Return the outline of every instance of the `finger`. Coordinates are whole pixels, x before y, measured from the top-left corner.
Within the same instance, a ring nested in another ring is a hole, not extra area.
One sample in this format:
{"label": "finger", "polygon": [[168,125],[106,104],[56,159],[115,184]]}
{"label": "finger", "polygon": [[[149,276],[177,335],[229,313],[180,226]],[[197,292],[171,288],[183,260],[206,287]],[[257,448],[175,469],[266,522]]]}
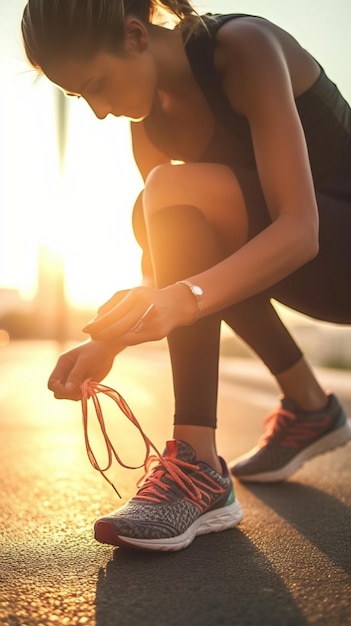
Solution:
{"label": "finger", "polygon": [[49,390],[54,391],[60,385],[64,385],[69,374],[72,368],[73,361],[66,355],[62,355],[59,359],[56,366],[50,376],[48,382],[48,386]]}
{"label": "finger", "polygon": [[124,316],[123,320],[119,321],[115,323],[109,324],[107,328],[103,328],[101,329],[93,327],[88,329],[92,340],[97,341],[112,342],[117,340],[124,345],[131,345],[130,342],[125,340],[126,335],[128,334],[131,328],[135,323],[135,314]]}
{"label": "finger", "polygon": [[76,362],[69,375],[64,386],[64,390],[65,395],[68,399],[77,400],[81,399],[81,386],[84,381],[89,377],[90,368],[87,369],[86,365],[86,361],[82,359]]}
{"label": "finger", "polygon": [[100,313],[83,328],[83,332],[90,333],[92,328],[95,331],[99,331],[104,329],[113,323],[123,319],[124,315],[125,316],[129,314],[132,306],[131,303],[130,292],[126,292],[126,295],[116,304],[105,312],[101,314]]}
{"label": "finger", "polygon": [[130,289],[126,290],[122,290],[115,293],[111,298],[98,308],[96,317],[93,319],[95,319],[108,312],[115,306],[121,302],[126,296],[129,293]]}
{"label": "finger", "polygon": [[50,377],[48,383],[48,387],[53,393],[55,398],[60,399],[70,399],[74,400],[79,399],[78,393],[76,389],[71,387],[66,388],[66,383],[61,380]]}
{"label": "finger", "polygon": [[48,383],[48,387],[54,394],[55,398],[76,400],[80,399],[80,385],[84,380],[86,376],[85,370],[83,369],[81,360],[76,360],[64,353],[59,359],[57,364],[50,377]]}
{"label": "finger", "polygon": [[51,390],[52,390],[56,399],[64,399],[77,401],[81,399],[81,394],[80,389],[75,388],[71,390],[59,381],[53,381]]}
{"label": "finger", "polygon": [[[131,314],[125,316],[122,321],[109,325],[108,327],[101,330],[93,328],[90,331],[92,339],[102,341],[108,341],[115,340],[118,335],[119,340],[124,342],[128,345],[133,345],[140,342],[140,340],[135,338],[135,334],[145,330],[146,323],[148,326],[147,331],[152,341],[153,337],[153,333],[150,335],[151,328],[150,323],[155,317],[153,314],[155,304],[149,304],[142,314],[135,320],[135,311],[132,311]],[[126,337],[128,337],[127,342],[126,341]],[[147,339],[143,339],[145,342]]]}

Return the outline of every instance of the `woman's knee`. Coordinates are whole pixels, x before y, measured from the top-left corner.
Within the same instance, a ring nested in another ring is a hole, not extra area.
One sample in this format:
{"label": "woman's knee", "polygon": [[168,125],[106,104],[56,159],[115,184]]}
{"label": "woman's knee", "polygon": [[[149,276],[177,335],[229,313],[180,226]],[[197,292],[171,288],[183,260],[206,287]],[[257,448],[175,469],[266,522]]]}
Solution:
{"label": "woman's knee", "polygon": [[244,244],[247,239],[248,222],[246,208],[241,188],[233,172],[227,166],[207,163],[203,164],[191,163],[178,165],[169,164],[157,166],[150,174],[146,182],[144,194],[144,210],[146,221],[156,212],[168,206],[189,205],[196,207],[202,212],[211,226],[228,240],[233,241],[233,248],[237,248]]}
{"label": "woman's knee", "polygon": [[[148,216],[166,206],[173,204],[180,204],[176,201],[180,194],[175,192],[177,184],[179,185],[181,179],[183,178],[178,168],[183,166],[178,166],[170,164],[164,164],[156,167],[151,171],[146,180],[143,199],[144,209],[145,214]],[[184,190],[184,196],[186,193]]]}

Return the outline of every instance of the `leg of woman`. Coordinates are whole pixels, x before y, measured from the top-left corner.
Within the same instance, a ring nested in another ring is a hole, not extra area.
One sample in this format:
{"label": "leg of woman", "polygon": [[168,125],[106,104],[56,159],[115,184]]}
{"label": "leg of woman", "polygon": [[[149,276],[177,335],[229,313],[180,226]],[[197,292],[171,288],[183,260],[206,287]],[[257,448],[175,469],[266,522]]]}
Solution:
{"label": "leg of woman", "polygon": [[351,197],[349,202],[335,199],[317,193],[320,220],[319,235],[319,253],[317,257],[276,285],[270,290],[271,296],[293,308],[316,319],[342,324],[351,324],[351,299],[350,295],[351,275],[351,250],[349,241],[351,230]]}
{"label": "leg of woman", "polygon": [[[265,438],[251,451],[231,464],[232,471],[237,476],[244,480],[269,481],[283,480],[292,474],[309,458],[347,442],[351,437],[351,425],[337,398],[332,394],[326,397],[304,360],[300,360],[286,370],[278,371],[276,376],[285,397],[282,402],[282,409],[277,410],[274,420],[270,422]],[[315,259],[270,289],[268,295],[296,310],[318,319],[340,323],[351,323],[351,300],[349,296],[349,286],[351,282],[351,258],[348,237],[351,227],[351,207],[349,202],[317,194],[320,218],[320,252]],[[279,361],[273,365],[279,368]]]}
{"label": "leg of woman", "polygon": [[[155,171],[148,182],[145,195],[145,209],[156,280],[162,286],[206,269],[244,243],[247,237],[247,222],[245,204],[238,184],[230,169],[216,165],[192,165],[183,166],[163,166]],[[217,386],[219,320],[212,316],[188,328],[176,329],[169,338],[169,343],[173,372],[176,404],[174,436],[188,441],[203,455],[199,458],[215,459],[214,435]],[[277,377],[284,393],[288,390],[291,397],[304,408],[314,410],[326,404],[327,399],[293,340],[277,315],[266,295],[256,297],[225,311],[223,317],[232,327],[257,353]]]}
{"label": "leg of woman", "polygon": [[[351,230],[351,205],[344,200],[337,200],[325,195],[317,193],[320,219],[320,252],[316,258],[299,270],[276,285],[270,291],[270,295],[279,301],[294,309],[317,319],[344,324],[351,324],[351,299],[350,295],[351,273],[351,253],[349,243],[349,234]],[[312,411],[322,407],[323,400],[314,384],[299,386],[297,378],[305,375],[302,362],[285,372],[281,369],[276,370],[279,374],[278,379],[286,392],[288,398],[299,393],[298,404],[303,409]]]}
{"label": "leg of woman", "polygon": [[[158,169],[149,183],[148,188],[146,213],[154,216],[160,208],[175,203],[184,203],[186,198],[190,198],[193,205],[199,207],[213,231],[218,234],[217,245],[220,237],[221,250],[217,252],[217,259],[222,258],[242,245],[248,237],[248,222],[245,203],[258,204],[264,202],[257,178],[253,179],[251,174],[242,181],[244,190],[249,190],[249,195],[244,199],[241,189],[231,170],[223,166],[206,164],[202,165],[193,164],[189,166],[167,166]],[[283,394],[289,397],[304,410],[317,410],[326,404],[327,398],[302,354],[272,305],[268,294],[261,294],[227,309],[221,316],[227,323],[252,349],[263,361],[276,378]],[[166,224],[158,229],[166,233],[159,236],[150,230],[154,247],[164,242],[165,251],[159,252],[160,264],[165,273],[170,265],[162,261],[165,254],[172,255],[176,258],[179,250],[192,250],[193,256],[199,261],[199,252],[196,246],[202,247],[195,224],[193,229],[186,227],[186,217],[190,213],[185,211],[184,218],[180,227],[179,242],[175,244],[173,253],[169,246],[173,231]],[[185,277],[200,270],[184,259],[179,276]],[[188,233],[188,247],[182,245],[182,229]],[[163,275],[162,285],[179,280]],[[211,266],[211,257],[203,264],[204,268]],[[260,219],[251,231],[258,230]],[[147,249],[147,243],[144,239],[144,249]],[[206,249],[200,253],[206,257]],[[165,216],[162,221],[167,222]]]}
{"label": "leg of woman", "polygon": [[[324,407],[327,401],[326,395],[316,379],[309,365],[286,328],[281,321],[267,294],[262,294],[225,310],[223,318],[236,334],[242,338],[262,360],[275,377],[283,395],[292,399],[297,406],[304,410],[314,411]],[[232,251],[230,237],[234,237],[236,247],[242,244],[244,231],[247,232],[247,219],[239,216],[239,223],[233,222],[233,212],[236,213],[235,205],[241,213],[245,205],[242,194],[236,183],[232,188],[232,181],[227,189],[234,195],[230,200],[226,194],[223,199],[226,212],[224,227],[227,237],[228,253]],[[143,272],[149,277],[152,271],[142,207],[142,198],[138,196],[133,217],[133,223],[136,236],[143,249]],[[250,172],[242,172],[240,181],[245,192],[245,201],[253,205],[262,205],[264,201],[257,177]],[[214,213],[219,203],[209,195],[212,205],[206,202],[204,214],[209,217],[217,232],[221,232],[221,212]],[[265,225],[260,217],[251,230],[255,232]],[[184,270],[184,276],[194,273],[190,267]],[[275,340],[271,341],[271,333],[266,331],[270,326]],[[229,180],[227,170],[224,183]],[[219,165],[213,172],[217,175]],[[198,240],[194,234],[193,242]],[[227,169],[220,167],[221,171]]]}
{"label": "leg of woman", "polygon": [[[217,400],[220,321],[219,315],[211,315],[190,326],[176,329],[167,337],[172,367],[175,404],[175,423],[173,437],[178,440],[184,440],[194,448],[199,458],[221,471],[215,445],[216,410]],[[189,205],[178,205],[163,209],[149,219],[149,238],[151,245],[156,284],[160,287],[185,278],[189,275],[189,267],[200,272],[220,260],[220,248],[202,213],[196,208]],[[194,234],[197,238],[194,244]]]}
{"label": "leg of woman", "polygon": [[[236,498],[231,477],[226,464],[217,456],[215,438],[220,315],[211,315],[190,326],[174,330],[168,338],[173,371],[174,388],[176,401],[174,441],[168,441],[162,458],[149,457],[143,482],[135,497],[119,510],[98,520],[95,525],[95,537],[103,543],[124,544],[156,550],[178,550],[188,545],[196,535],[231,528],[243,519],[240,505]],[[156,282],[161,286],[186,277],[193,270],[200,271],[217,262],[223,257],[218,238],[201,211],[187,202],[192,202],[192,197],[175,198],[169,189],[169,196],[154,214],[150,211],[147,222]],[[151,179],[146,186],[146,206],[156,207],[156,200],[152,186],[163,182],[159,172],[151,186]]]}
{"label": "leg of woman", "polygon": [[261,359],[276,379],[283,396],[290,398],[296,406],[305,411],[316,411],[324,408],[327,403],[326,394],[318,382],[311,368],[285,326],[280,319],[267,294],[259,294],[259,295],[223,311],[223,319],[234,331],[244,341],[250,346]]}
{"label": "leg of woman", "polygon": [[[313,372],[290,334],[280,319],[271,301],[272,294],[267,291],[227,309],[224,313],[223,318],[227,323],[256,353],[275,377],[283,395],[291,399],[297,407],[307,411],[317,411],[327,404],[326,394],[317,381]],[[270,219],[262,189],[256,173],[248,170],[238,169],[237,175],[245,204],[249,208],[248,213],[249,220],[248,229],[249,238],[252,238],[269,224]]]}
{"label": "leg of woman", "polygon": [[[210,211],[219,202],[229,214],[224,216],[228,221],[235,222],[231,204],[235,195],[230,171],[217,166],[206,166],[205,189],[195,182],[202,180],[203,167],[183,166],[166,166],[157,169],[147,182],[144,198],[148,235],[156,283],[161,286],[183,279],[193,272],[200,272],[218,262],[227,255],[226,244],[222,242],[213,224],[208,219]],[[174,438],[188,441],[196,451],[197,456],[220,471],[220,466],[215,446],[216,410],[217,401],[220,315],[212,315],[189,327],[178,328],[168,337],[172,368],[175,399]],[[239,221],[234,236],[238,238]],[[203,205],[208,208],[207,212],[202,210]],[[241,226],[244,235],[244,222]]]}

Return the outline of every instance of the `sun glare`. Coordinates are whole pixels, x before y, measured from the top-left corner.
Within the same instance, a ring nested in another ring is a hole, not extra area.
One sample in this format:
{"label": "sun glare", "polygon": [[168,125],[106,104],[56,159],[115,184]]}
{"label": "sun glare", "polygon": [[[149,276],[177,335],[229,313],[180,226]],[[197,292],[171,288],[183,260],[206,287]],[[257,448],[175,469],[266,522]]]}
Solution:
{"label": "sun glare", "polygon": [[[83,101],[75,101],[71,107],[71,123],[69,127],[69,140],[67,145],[66,166],[62,182],[61,208],[64,216],[60,241],[64,243],[62,251],[65,267],[67,295],[72,304],[100,304],[118,290],[137,285],[140,281],[140,250],[134,238],[131,225],[131,215],[134,202],[142,186],[141,179],[133,160],[131,148],[129,122],[111,117],[102,122],[94,119],[91,112]],[[83,130],[89,127],[89,133]]]}
{"label": "sun glare", "polygon": [[[64,269],[66,295],[72,306],[98,306],[119,289],[134,286],[140,282],[140,250],[134,239],[131,224],[132,207],[142,185],[141,179],[134,163],[131,150],[129,122],[110,117],[103,121],[96,119],[84,101],[68,102],[67,131],[64,167],[60,176],[55,113],[55,90],[44,78],[28,89],[26,106],[23,114],[23,99],[16,98],[17,92],[23,84],[23,78],[12,86],[13,96],[12,102],[7,99],[6,119],[17,117],[16,133],[21,142],[6,140],[10,147],[4,167],[6,174],[1,192],[3,205],[11,209],[4,212],[2,230],[12,235],[1,240],[1,285],[17,286],[26,296],[34,295],[37,285],[37,271],[46,273],[39,251],[43,246],[51,255],[51,259],[58,257]],[[46,270],[55,275],[55,267]]]}

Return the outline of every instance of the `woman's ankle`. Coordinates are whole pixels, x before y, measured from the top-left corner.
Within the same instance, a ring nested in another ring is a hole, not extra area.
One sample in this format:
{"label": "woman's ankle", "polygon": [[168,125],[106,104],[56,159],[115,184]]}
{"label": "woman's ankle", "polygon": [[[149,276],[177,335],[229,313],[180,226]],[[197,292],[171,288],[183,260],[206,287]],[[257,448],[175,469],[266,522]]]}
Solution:
{"label": "woman's ankle", "polygon": [[174,425],[173,435],[174,439],[182,440],[192,446],[196,453],[197,460],[202,461],[208,464],[220,473],[222,473],[222,469],[220,461],[217,454],[215,436],[215,429],[208,427],[188,425]]}
{"label": "woman's ankle", "polygon": [[276,376],[277,381],[284,396],[292,400],[297,407],[304,411],[318,411],[324,409],[328,402],[328,397],[326,393],[319,384],[307,362],[303,358],[289,369]]}

